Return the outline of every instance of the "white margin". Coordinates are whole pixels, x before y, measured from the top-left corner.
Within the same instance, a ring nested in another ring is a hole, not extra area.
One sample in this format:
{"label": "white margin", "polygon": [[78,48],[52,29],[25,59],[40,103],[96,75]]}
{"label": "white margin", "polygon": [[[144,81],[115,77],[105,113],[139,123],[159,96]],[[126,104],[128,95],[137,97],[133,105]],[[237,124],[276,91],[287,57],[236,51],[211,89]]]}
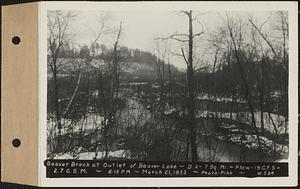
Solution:
{"label": "white margin", "polygon": [[[130,186],[175,187],[186,186],[184,187],[201,186],[297,186],[298,150],[298,30],[297,26],[298,22],[298,6],[297,2],[279,1],[274,2],[270,1],[266,2],[252,2],[248,1],[240,2],[192,2],[188,1],[186,2],[39,2],[39,186],[64,186],[75,187],[92,186],[113,187]],[[207,10],[233,10],[244,11],[289,10],[289,16],[289,100],[289,177],[255,178],[229,177],[231,178],[210,178],[206,177],[192,178],[54,178],[46,178],[46,170],[43,163],[46,158],[46,128],[47,94],[47,10],[119,10],[147,10],[151,9],[160,10],[188,9]]]}

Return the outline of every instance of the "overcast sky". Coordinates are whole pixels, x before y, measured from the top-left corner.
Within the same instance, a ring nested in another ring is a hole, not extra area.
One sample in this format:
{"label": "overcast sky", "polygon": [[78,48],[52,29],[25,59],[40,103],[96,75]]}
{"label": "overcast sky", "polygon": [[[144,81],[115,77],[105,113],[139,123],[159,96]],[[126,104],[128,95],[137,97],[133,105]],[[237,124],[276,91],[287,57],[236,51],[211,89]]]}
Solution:
{"label": "overcast sky", "polygon": [[[180,16],[174,11],[112,11],[104,13],[107,15],[106,24],[108,27],[117,28],[121,20],[123,24],[123,29],[120,44],[134,49],[137,48],[146,51],[154,52],[155,47],[154,38],[157,37],[166,37],[176,32],[181,33],[188,33],[188,21],[186,16]],[[99,29],[99,19],[100,15],[103,15],[103,12],[91,11],[80,11],[77,16],[72,22],[70,30],[75,34],[74,41],[76,45],[81,46],[85,44],[88,45],[95,39],[96,33]],[[201,12],[193,11],[194,15],[202,14],[199,17],[201,24],[195,22],[194,27],[194,33],[202,30],[201,23],[205,28],[206,35],[201,36],[204,42],[208,34],[213,31],[216,27],[221,25],[223,21],[221,15],[225,16],[224,12],[218,12],[214,11],[206,12]],[[247,19],[250,15],[259,23],[263,22],[270,16],[271,12],[234,12],[234,14],[239,14],[241,18]],[[99,39],[99,44],[105,44],[111,47],[116,36],[115,35],[106,35]],[[177,67],[184,68],[185,66],[182,60],[177,59],[174,63]]]}

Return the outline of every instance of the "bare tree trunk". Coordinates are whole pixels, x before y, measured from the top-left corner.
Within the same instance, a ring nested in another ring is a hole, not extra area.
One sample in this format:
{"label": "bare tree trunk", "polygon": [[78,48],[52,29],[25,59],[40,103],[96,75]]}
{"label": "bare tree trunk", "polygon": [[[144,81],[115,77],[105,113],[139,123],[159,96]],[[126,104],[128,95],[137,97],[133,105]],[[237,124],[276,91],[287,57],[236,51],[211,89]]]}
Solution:
{"label": "bare tree trunk", "polygon": [[188,138],[186,148],[186,161],[189,161],[189,151],[190,143]]}
{"label": "bare tree trunk", "polygon": [[168,90],[169,104],[170,106],[172,104],[171,95],[172,84],[171,81],[172,83],[171,78],[172,78],[171,74],[170,61],[168,57],[168,77],[169,83]]}
{"label": "bare tree trunk", "polygon": [[107,159],[108,155],[108,128],[110,124],[109,125],[109,121],[107,121],[106,125],[105,123],[104,132],[104,140],[105,150],[105,154],[104,158]]}
{"label": "bare tree trunk", "polygon": [[164,100],[165,92],[165,79],[164,81],[165,77],[165,67],[164,58],[162,62],[161,61],[162,65],[162,96],[163,110],[164,112],[165,106],[165,98]]}
{"label": "bare tree trunk", "polygon": [[263,64],[265,63],[261,62],[261,75],[260,90],[260,105],[261,113],[260,111],[261,121],[261,133],[263,137],[265,133],[264,124],[264,66]]}
{"label": "bare tree trunk", "polygon": [[62,152],[62,136],[61,131],[62,127],[61,122],[61,116],[59,104],[59,96],[58,91],[59,89],[57,79],[57,72],[56,63],[53,64],[54,69],[53,74],[54,92],[54,99],[55,107],[56,119],[58,132],[57,137],[57,141],[56,148],[55,152],[57,153]]}
{"label": "bare tree trunk", "polygon": [[[196,129],[195,108],[195,93],[194,72],[195,72],[193,64],[193,41],[194,37],[200,36],[204,33],[203,31],[195,34],[193,34],[193,22],[198,18],[192,16],[192,11],[190,10],[188,11],[182,11],[180,12],[184,15],[188,17],[189,26],[189,30],[188,34],[174,34],[169,37],[165,38],[159,38],[163,40],[170,39],[185,43],[188,43],[188,60],[186,57],[183,48],[181,48],[182,56],[187,65],[187,71],[186,75],[187,79],[187,101],[186,105],[187,113],[187,120],[189,128],[189,137],[191,149],[191,153],[192,161],[195,161],[194,162],[198,160],[197,148],[197,144]],[[183,36],[186,39],[182,39]]]}
{"label": "bare tree trunk", "polygon": [[187,71],[188,89],[188,117],[190,128],[190,135],[191,149],[191,153],[192,161],[195,162],[198,160],[197,148],[196,139],[196,135],[195,128],[196,124],[195,115],[195,106],[194,87],[194,78],[193,59],[193,26],[192,11],[190,11],[186,14],[188,14],[189,22],[189,43],[188,41],[189,50],[188,63],[189,63]]}
{"label": "bare tree trunk", "polygon": [[114,45],[113,53],[112,68],[113,73],[112,74],[112,78],[110,92],[110,100],[108,116],[106,119],[107,119],[107,123],[105,123],[104,133],[105,153],[105,160],[108,156],[108,131],[115,123],[115,117],[117,112],[119,89],[119,71],[118,66],[119,59],[118,61],[117,49],[119,40],[121,33],[122,27],[122,23],[121,21],[116,41]]}
{"label": "bare tree trunk", "polygon": [[233,115],[232,117],[233,112],[233,108],[235,104],[235,89],[232,90],[231,100],[232,98],[230,109],[230,120],[233,120]]}
{"label": "bare tree trunk", "polygon": [[76,84],[76,86],[69,102],[66,109],[64,111],[62,115],[64,115],[68,114],[69,111],[73,102],[78,91],[79,86],[81,79],[82,73],[79,73],[78,78]]}
{"label": "bare tree trunk", "polygon": [[[256,126],[255,116],[254,113],[254,109],[252,103],[252,99],[246,79],[240,58],[239,51],[237,47],[237,45],[232,32],[232,28],[231,28],[228,23],[229,34],[230,32],[230,37],[233,43],[234,49],[234,54],[236,58],[239,67],[240,75],[242,80],[242,84],[244,85],[245,90],[245,94],[244,94],[247,101],[248,106],[251,113],[252,126],[254,127],[258,142],[259,149],[261,149],[261,144],[258,130]],[[241,33],[240,34],[241,36]]]}

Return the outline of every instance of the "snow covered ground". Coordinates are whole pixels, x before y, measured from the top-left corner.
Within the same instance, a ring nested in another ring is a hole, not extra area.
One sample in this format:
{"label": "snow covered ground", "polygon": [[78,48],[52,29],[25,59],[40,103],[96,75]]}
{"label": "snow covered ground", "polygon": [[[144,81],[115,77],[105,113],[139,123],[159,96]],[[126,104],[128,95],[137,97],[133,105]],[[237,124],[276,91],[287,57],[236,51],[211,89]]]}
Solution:
{"label": "snow covered ground", "polygon": [[[143,107],[143,105],[132,99],[127,100],[127,107],[121,111],[120,121],[124,124],[126,123],[130,125],[143,125],[150,117],[150,112]],[[101,124],[104,120],[104,117],[99,114],[89,113],[77,122],[72,122],[72,120],[66,119],[62,119],[62,126],[63,124],[62,134],[66,134],[70,132],[78,132],[82,130],[93,130],[96,128],[101,129]],[[240,146],[241,141],[246,148],[253,149],[257,149],[258,145],[257,136],[249,133],[245,132],[245,139],[241,136],[238,125],[228,124],[220,126],[230,130],[229,136],[216,136],[218,140],[229,141]],[[288,123],[283,116],[271,113],[263,112],[265,130],[273,134],[288,134]],[[252,121],[250,112],[241,112],[237,113],[223,112],[199,111],[196,115],[197,118],[211,118],[213,117],[229,119],[250,125]],[[260,139],[263,150],[271,154],[275,151],[281,154],[288,154],[288,145],[276,144],[270,139],[261,136]],[[56,154],[53,159],[84,159],[86,160],[95,158],[95,152],[90,152],[86,150],[80,150],[82,151]],[[115,151],[109,151],[108,157],[115,158],[130,158],[130,152],[126,150],[117,150]],[[169,115],[175,112],[182,112],[179,106],[177,108],[168,106],[166,108],[165,115]],[[261,112],[257,110],[254,114],[257,128],[261,128]],[[56,130],[55,123],[55,118],[52,117],[47,123],[48,129]],[[97,153],[97,159],[101,159],[105,156],[105,152],[102,151]],[[217,101],[229,100],[222,98],[221,99],[217,99]]]}
{"label": "snow covered ground", "polygon": [[[61,132],[64,134],[71,132],[75,132],[74,133],[78,132],[82,130],[93,130],[97,127],[99,129],[101,129],[101,124],[104,119],[104,117],[99,114],[93,113],[89,113],[84,117],[83,117],[77,122],[73,121],[70,119],[68,119],[62,118],[61,121],[63,127]],[[55,123],[55,118],[52,118],[47,120],[47,124],[48,130],[52,130],[56,128],[55,126],[56,122]]]}
{"label": "snow covered ground", "polygon": [[[284,134],[288,133],[288,125],[287,127],[288,122],[286,121],[284,116],[271,113],[263,112],[264,122],[264,126],[265,130],[270,132],[274,134],[276,134],[276,130],[278,134]],[[246,124],[251,125],[252,122],[251,117],[251,113],[249,112],[229,113],[231,112],[215,112],[209,111],[205,110],[207,111],[199,111],[196,115],[197,118],[201,118],[214,117],[230,119],[230,118],[235,121],[241,122]],[[259,128],[261,128],[261,111],[257,111],[254,113],[256,125]]]}
{"label": "snow covered ground", "polygon": [[[64,153],[56,154],[53,159],[68,159],[85,160],[93,160],[95,157],[96,152],[88,152],[82,151],[84,152],[74,153],[73,154],[69,152],[68,153]],[[109,151],[108,154],[108,158],[129,158],[130,156],[130,152],[126,150],[118,150],[114,151]],[[103,159],[105,156],[105,152],[101,151],[102,152],[98,152],[97,155],[96,159]]]}
{"label": "snow covered ground", "polygon": [[[196,99],[201,100],[210,100],[218,102],[232,102],[232,99],[233,98],[226,97],[216,96],[210,95],[206,93],[201,93],[197,95]],[[246,101],[240,98],[236,99],[233,102],[246,103]]]}
{"label": "snow covered ground", "polygon": [[[229,139],[232,143],[234,143],[238,144],[243,143],[244,146],[249,149],[257,149],[258,147],[258,143],[257,136],[255,135],[246,134],[244,139],[240,134],[232,134]],[[271,154],[272,153],[274,152],[274,145],[275,147],[276,152],[278,152],[282,154],[287,154],[288,152],[288,147],[287,145],[277,144],[275,145],[273,141],[265,137],[261,136],[259,137],[262,145],[263,150],[264,150]],[[225,138],[224,136],[217,136],[217,139],[222,140],[226,139]]]}

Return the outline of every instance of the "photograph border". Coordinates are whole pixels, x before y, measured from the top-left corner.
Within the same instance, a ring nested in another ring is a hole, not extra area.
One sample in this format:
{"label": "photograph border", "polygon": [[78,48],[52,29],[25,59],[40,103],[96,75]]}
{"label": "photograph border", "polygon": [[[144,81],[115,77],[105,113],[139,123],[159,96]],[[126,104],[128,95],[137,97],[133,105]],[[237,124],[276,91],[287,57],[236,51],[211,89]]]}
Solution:
{"label": "photograph border", "polygon": [[[101,186],[112,186],[116,187],[125,186],[158,186],[162,187],[171,186],[262,186],[297,186],[298,158],[298,49],[298,32],[297,28],[298,18],[298,10],[297,2],[251,2],[247,1],[239,2],[191,2],[186,2],[39,2],[39,99],[39,180],[39,186]],[[194,9],[199,10],[228,10],[249,11],[253,10],[258,11],[287,10],[289,13],[289,78],[288,88],[289,96],[288,100],[289,106],[289,157],[288,161],[289,165],[289,177],[255,178],[233,177],[226,178],[224,177],[218,177],[211,178],[207,177],[191,178],[98,178],[46,178],[46,167],[43,165],[46,158],[46,132],[47,98],[47,11],[51,10],[123,10],[131,11],[138,10],[150,10],[148,9],[163,10]]]}

